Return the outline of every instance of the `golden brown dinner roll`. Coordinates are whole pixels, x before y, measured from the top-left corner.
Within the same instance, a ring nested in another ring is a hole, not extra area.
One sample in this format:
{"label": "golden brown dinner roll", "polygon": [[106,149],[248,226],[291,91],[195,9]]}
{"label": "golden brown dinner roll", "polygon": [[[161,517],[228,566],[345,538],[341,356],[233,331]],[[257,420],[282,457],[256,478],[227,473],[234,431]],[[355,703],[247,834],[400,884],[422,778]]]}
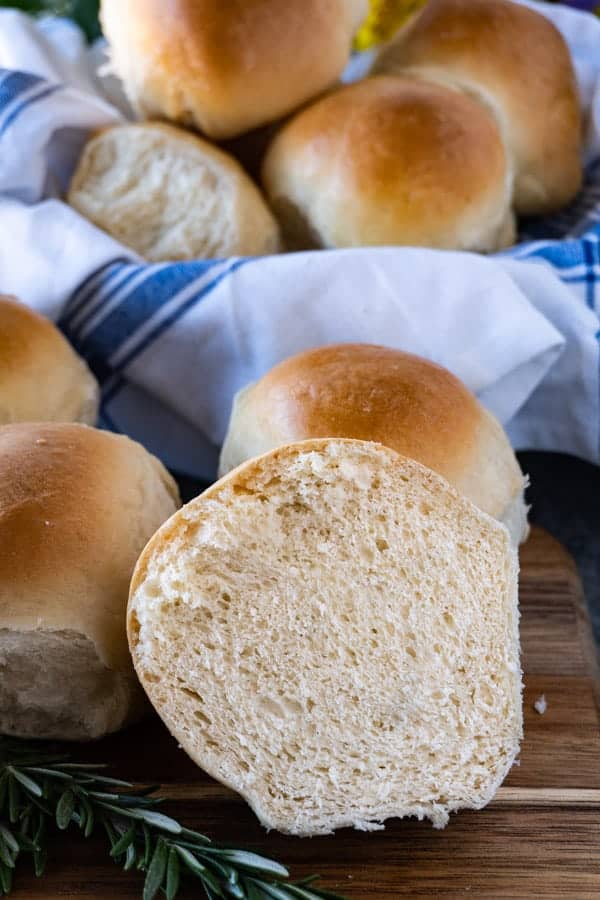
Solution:
{"label": "golden brown dinner roll", "polygon": [[378,444],[330,438],[287,445],[243,464],[173,516],[147,544],[133,575],[128,612],[128,636],[136,670],[157,712],[189,755],[212,776],[242,794],[266,827],[301,835],[326,833],[347,826],[370,831],[391,816],[427,817],[439,828],[446,824],[451,810],[482,807],[490,800],[517,755],[522,726],[517,593],[517,555],[505,528],[482,512],[431,470]]}
{"label": "golden brown dinner roll", "polygon": [[364,344],[338,344],[305,351],[280,363],[254,384],[243,389],[235,399],[228,430],[222,450],[219,469],[221,476],[244,461],[277,446],[310,438],[338,437],[377,441],[437,471],[481,509],[504,523],[517,543],[527,534],[527,510],[523,496],[525,481],[508,440],[500,424],[456,377],[440,366],[419,357],[390,348]]}
{"label": "golden brown dinner roll", "polygon": [[103,131],[88,142],[72,179],[68,197],[69,203],[84,216],[150,261],[182,260],[276,253],[279,248],[279,234],[276,222],[256,186],[233,158],[201,138],[169,125],[154,123],[118,125]]}
{"label": "golden brown dinner roll", "polygon": [[127,647],[125,617],[129,582],[136,560],[146,541],[179,504],[176,485],[161,464],[140,445],[124,437],[76,424],[24,424],[0,427],[0,734],[28,737],[84,740],[116,730],[141,713],[144,699],[133,671]]}
{"label": "golden brown dinner roll", "polygon": [[487,251],[507,246],[514,239],[514,223],[510,205],[512,186],[510,169],[495,120],[487,110],[463,93],[415,79],[380,76],[350,85],[321,99],[292,119],[276,136],[263,163],[263,181],[272,206],[281,223],[286,239],[292,247],[347,247],[369,245],[409,245]]}
{"label": "golden brown dinner roll", "polygon": [[367,0],[237,0],[233,2],[209,0],[102,0],[100,17],[111,48],[112,67],[121,78],[130,101],[142,116],[163,118],[200,128],[208,136],[219,139],[234,136],[283,116],[333,84],[343,71],[349,57],[353,34],[367,11]]}
{"label": "golden brown dinner roll", "polygon": [[427,78],[443,84],[462,88],[485,104],[495,115],[500,125],[515,168],[515,208],[518,214],[542,214],[558,209],[575,195],[581,185],[581,117],[576,80],[568,49],[560,33],[550,21],[533,10],[509,0],[429,0],[425,8],[379,53],[372,72]]}
{"label": "golden brown dinner roll", "polygon": [[13,298],[0,295],[0,425],[23,421],[61,421],[94,424],[97,416],[99,395],[98,385],[84,361],[77,355],[57,328],[48,320]]}

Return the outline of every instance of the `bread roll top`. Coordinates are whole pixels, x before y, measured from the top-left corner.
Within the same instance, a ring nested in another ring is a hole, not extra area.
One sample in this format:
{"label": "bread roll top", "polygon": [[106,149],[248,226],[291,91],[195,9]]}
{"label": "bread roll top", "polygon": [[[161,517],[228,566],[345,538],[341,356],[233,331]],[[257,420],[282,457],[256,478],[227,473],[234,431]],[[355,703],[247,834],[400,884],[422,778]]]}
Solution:
{"label": "bread roll top", "polygon": [[[137,558],[148,538],[178,506],[178,489],[160,462],[140,445],[121,436],[74,424],[26,424],[0,427],[0,631],[41,633],[66,630],[82,635],[93,643],[99,658],[108,669],[129,670],[131,666],[125,631],[125,608],[131,574]],[[70,662],[65,657],[65,675]]]}
{"label": "bread roll top", "polygon": [[47,319],[12,297],[0,295],[0,425],[23,421],[61,421],[94,424],[97,416],[99,392],[97,383],[84,361],[77,355],[57,328]]}
{"label": "bread roll top", "polygon": [[365,344],[339,344],[308,350],[283,361],[254,384],[244,389],[236,399],[221,456],[220,473],[225,473],[247,459],[289,442],[314,438],[335,437],[377,441],[437,471],[481,509],[499,519],[506,520],[516,508],[521,511],[511,528],[517,542],[527,531],[523,496],[524,479],[505,432],[495,418],[486,411],[464,384],[449,371],[425,359],[395,349]]}
{"label": "bread roll top", "polygon": [[380,77],[366,79],[333,92],[304,110],[281,129],[268,151],[263,166],[263,183],[290,244],[299,247],[333,247],[400,244],[490,251],[513,242],[514,226],[510,206],[512,186],[511,171],[494,117],[483,107],[464,93],[418,79]]}
{"label": "bread roll top", "polygon": [[123,80],[127,94],[139,112],[148,117],[162,117],[196,127],[212,138],[232,137],[287,114],[334,83],[344,69],[350,53],[352,36],[367,11],[367,0],[240,0],[225,3],[219,0],[102,0],[101,17],[104,32],[110,42],[113,67]]}
{"label": "bread roll top", "polygon": [[514,202],[517,213],[524,215],[548,213],[561,207],[575,195],[581,184],[581,113],[575,74],[567,45],[556,27],[542,15],[523,5],[505,0],[429,0],[425,7],[380,52],[373,66],[373,73],[425,78],[444,85],[461,88],[476,98],[492,111],[500,126],[515,168],[515,189]]}

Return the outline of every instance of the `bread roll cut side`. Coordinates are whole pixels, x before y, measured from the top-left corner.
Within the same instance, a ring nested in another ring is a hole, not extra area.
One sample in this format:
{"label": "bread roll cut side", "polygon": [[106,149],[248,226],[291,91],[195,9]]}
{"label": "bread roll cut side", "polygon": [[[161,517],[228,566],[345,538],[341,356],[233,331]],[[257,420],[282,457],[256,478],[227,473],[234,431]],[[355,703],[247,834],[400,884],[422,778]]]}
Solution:
{"label": "bread roll cut side", "polygon": [[88,141],[71,182],[68,198],[70,204],[84,216],[150,261],[187,260],[245,255],[264,255],[278,252],[280,245],[278,226],[256,186],[233,157],[202,139],[177,128],[159,122],[113,126]]}
{"label": "bread roll cut side", "polygon": [[288,445],[242,465],[170,519],[149,542],[132,577],[127,630],[136,670],[155,708],[188,754],[210,774],[244,796],[265,826],[296,835],[324,834],[345,826],[369,830],[393,816],[425,817],[442,827],[453,809],[486,805],[517,755],[522,726],[517,597],[517,558],[504,528],[464,499],[434,472],[379,445],[358,441],[324,440]]}

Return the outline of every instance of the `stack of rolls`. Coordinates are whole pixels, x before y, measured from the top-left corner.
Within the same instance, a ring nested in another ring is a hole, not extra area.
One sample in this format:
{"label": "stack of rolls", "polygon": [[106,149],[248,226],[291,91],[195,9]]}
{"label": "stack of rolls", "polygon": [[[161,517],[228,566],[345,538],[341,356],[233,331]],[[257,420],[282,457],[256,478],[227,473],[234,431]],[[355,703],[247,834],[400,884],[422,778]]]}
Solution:
{"label": "stack of rolls", "polygon": [[[102,27],[110,42],[112,66],[120,76],[133,107],[145,123],[110,128],[92,136],[73,177],[67,200],[75,209],[144,258],[153,261],[269,254],[281,250],[280,231],[263,195],[233,156],[210,142],[233,137],[286,116],[334,85],[348,62],[354,33],[367,12],[367,0],[247,0],[242,4],[225,4],[216,0],[127,0],[103,0],[101,7]],[[185,126],[200,131],[203,137],[184,130]]]}
{"label": "stack of rolls", "polygon": [[158,526],[176,510],[180,501],[176,485],[161,463],[140,445],[126,437],[95,429],[99,392],[94,376],[52,323],[12,297],[0,297],[0,734],[22,737],[79,740],[98,738],[139,718],[148,707],[132,667],[124,628],[129,581],[139,553]]}
{"label": "stack of rolls", "polygon": [[[76,209],[149,260],[274,253],[286,249],[403,245],[494,252],[515,242],[517,215],[538,215],[557,210],[575,196],[581,183],[581,113],[574,71],[567,46],[554,25],[542,15],[512,0],[430,0],[377,55],[367,79],[341,87],[339,79],[349,58],[352,37],[368,8],[362,0],[258,0],[232,5],[210,0],[169,0],[168,6],[157,0],[102,0],[102,22],[111,46],[112,63],[135,110],[150,122],[110,129],[93,137],[73,178],[69,200]],[[225,140],[259,175],[266,197],[233,157],[209,141]],[[170,129],[151,120],[171,121]]]}
{"label": "stack of rolls", "polygon": [[[138,718],[145,709],[144,693],[195,762],[246,798],[266,826],[297,835],[324,834],[341,827],[378,828],[389,816],[418,816],[442,828],[454,810],[488,803],[518,754],[522,723],[517,597],[518,545],[528,535],[525,479],[501,426],[453,374],[429,361],[389,348],[354,343],[318,348],[284,361],[236,397],[216,484],[181,510],[175,482],[156,458],[127,438],[95,430],[97,387],[90,373],[54,329],[11,299],[0,303],[0,330],[9,321],[0,390],[0,733],[79,740],[97,738]],[[91,137],[70,187],[71,204],[149,259],[274,252],[283,245],[330,247],[389,243],[493,251],[515,239],[515,214],[540,214],[567,202],[579,185],[579,110],[571,61],[561,37],[543,17],[507,0],[432,0],[377,57],[370,78],[345,88],[337,85],[365,5],[357,0],[254,0],[234,5],[208,0],[103,0],[102,17],[116,67],[138,112],[157,121],[113,127]],[[284,118],[265,155],[262,178],[272,209],[237,162],[211,143]],[[48,370],[50,378],[40,399],[32,386]]]}
{"label": "stack of rolls", "polygon": [[574,70],[566,44],[553,24],[537,12],[509,0],[431,0],[375,58],[370,78],[332,94],[314,104],[283,127],[267,151],[262,176],[270,202],[278,214],[286,237],[296,246],[340,247],[388,243],[472,250],[498,250],[515,241],[514,215],[539,215],[558,210],[576,195],[581,183],[581,115]]}
{"label": "stack of rolls", "polygon": [[[347,825],[368,831],[392,816],[417,816],[443,828],[454,810],[486,806],[515,760],[522,732],[517,590],[517,544],[526,534],[525,482],[501,427],[452,374],[428,361],[388,348],[360,345],[326,346],[283,362],[237,398],[222,456],[223,478],[180,511],[177,486],[160,462],[136,442],[65,418],[81,418],[81,400],[89,394],[91,374],[52,327],[12,300],[3,302],[15,325],[0,337],[1,358],[14,396],[10,424],[0,425],[0,734],[87,741],[117,730],[145,714],[147,697],[180,744],[206,771],[244,796],[267,827],[298,835],[324,834]],[[58,421],[31,422],[31,361],[39,349],[42,369],[50,359],[53,373],[45,398]]]}

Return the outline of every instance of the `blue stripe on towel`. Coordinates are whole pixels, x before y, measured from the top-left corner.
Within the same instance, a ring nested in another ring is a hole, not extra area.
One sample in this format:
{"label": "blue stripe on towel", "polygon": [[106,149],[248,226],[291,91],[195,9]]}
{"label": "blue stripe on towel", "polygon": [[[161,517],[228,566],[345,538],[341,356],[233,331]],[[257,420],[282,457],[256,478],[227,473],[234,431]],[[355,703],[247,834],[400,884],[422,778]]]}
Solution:
{"label": "blue stripe on towel", "polygon": [[96,296],[99,289],[106,285],[113,277],[121,272],[122,264],[128,264],[125,258],[115,260],[103,265],[98,269],[93,271],[82,283],[78,289],[71,297],[64,307],[59,323],[61,327],[69,327],[75,315],[89,302],[91,298]]}
{"label": "blue stripe on towel", "polygon": [[232,261],[225,271],[221,271],[207,284],[200,288],[199,292],[185,299],[164,318],[159,322],[133,347],[127,353],[123,358],[119,360],[118,369],[120,372],[125,368],[138,356],[142,353],[153,343],[160,338],[163,333],[182,317],[190,309],[209,294],[219,284],[227,277],[247,262],[249,259],[237,259]]}
{"label": "blue stripe on towel", "polygon": [[53,85],[46,87],[40,86],[39,91],[29,96],[26,96],[20,103],[15,106],[12,103],[7,105],[4,111],[5,117],[0,119],[0,137],[1,139],[8,129],[22,113],[26,109],[63,89],[61,85]]}
{"label": "blue stripe on towel", "polygon": [[600,221],[581,238],[559,240],[535,241],[519,245],[500,254],[522,260],[543,260],[551,266],[558,277],[566,284],[570,286],[590,309],[600,313],[600,294],[598,288],[600,281]]}
{"label": "blue stripe on towel", "polygon": [[9,104],[13,102],[17,97],[37,84],[46,83],[42,77],[26,72],[9,70],[0,68],[0,116]]}
{"label": "blue stripe on towel", "polygon": [[[86,303],[93,307],[93,313],[86,316],[87,326],[72,327],[73,317],[68,315],[60,322],[64,332],[101,381],[124,370],[129,364],[191,307],[209,294],[216,285],[246,260],[235,259],[228,262],[219,260],[167,264],[159,266],[138,266],[127,263],[109,265],[100,273],[95,273],[92,289],[85,291],[85,298],[77,303],[78,313],[86,313]],[[98,304],[98,298],[109,281],[113,287]],[[128,289],[127,285],[134,275],[146,275]],[[109,390],[111,397],[119,388],[119,381]],[[214,278],[209,276],[214,269]],[[193,290],[196,283],[199,290]]]}

